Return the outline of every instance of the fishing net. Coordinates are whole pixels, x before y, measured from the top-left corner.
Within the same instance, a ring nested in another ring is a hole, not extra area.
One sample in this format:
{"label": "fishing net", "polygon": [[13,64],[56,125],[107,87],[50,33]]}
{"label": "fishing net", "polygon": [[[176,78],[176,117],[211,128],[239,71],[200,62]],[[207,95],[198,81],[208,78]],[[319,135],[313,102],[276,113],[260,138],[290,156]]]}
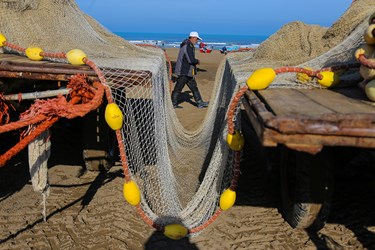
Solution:
{"label": "fishing net", "polygon": [[[249,53],[237,53],[228,55],[228,60],[238,82],[245,82],[247,78],[254,70],[265,67],[278,67],[287,66],[306,67],[316,70],[328,67],[352,64],[356,62],[354,55],[355,50],[364,42],[363,36],[368,25],[368,19],[371,14],[375,12],[375,2],[370,0],[356,0],[346,11],[330,28],[323,27],[316,25],[308,25],[301,22],[294,22],[284,25],[281,29],[271,36],[259,46],[255,52]],[[296,78],[296,73],[288,73],[286,74],[278,75],[275,81],[270,86],[270,88],[322,88],[318,83],[312,82],[301,84]],[[361,80],[358,69],[354,71],[344,72],[340,79],[357,83]]]}
{"label": "fishing net", "polygon": [[[218,206],[218,199],[223,190],[228,187],[230,180],[233,154],[228,148],[226,141],[226,112],[236,86],[232,80],[225,62],[220,65],[209,108],[202,124],[196,131],[187,131],[179,122],[170,101],[170,87],[166,61],[163,51],[158,48],[136,46],[111,33],[92,18],[82,13],[74,1],[65,1],[31,0],[29,1],[0,1],[0,16],[7,21],[0,24],[0,30],[9,42],[25,48],[32,46],[40,47],[49,52],[65,52],[77,48],[83,50],[89,59],[97,65],[103,74],[105,83],[110,87],[111,97],[124,113],[124,124],[121,132],[126,152],[126,163],[129,167],[131,176],[136,182],[142,193],[141,206],[148,217],[162,226],[171,223],[182,223],[188,228],[193,228],[203,224],[214,214]],[[4,53],[25,53],[4,47]],[[66,58],[53,58],[58,62],[67,63]]]}
{"label": "fishing net", "polygon": [[[258,47],[257,52],[232,53],[220,64],[210,100],[210,105],[204,120],[200,127],[194,131],[188,131],[180,123],[175,113],[170,100],[170,86],[168,77],[166,60],[162,50],[156,48],[135,46],[108,31],[92,18],[82,13],[73,0],[0,0],[0,15],[4,21],[0,23],[0,32],[6,36],[7,40],[22,47],[39,46],[45,51],[64,52],[77,48],[83,50],[91,61],[97,65],[103,74],[105,83],[110,87],[110,96],[124,113],[124,124],[121,130],[122,140],[120,144],[125,147],[127,164],[131,177],[138,185],[141,191],[141,207],[147,217],[162,226],[172,223],[181,223],[190,229],[201,226],[212,217],[217,209],[220,195],[229,185],[233,175],[232,170],[235,154],[229,149],[225,140],[228,131],[227,122],[228,107],[234,94],[245,81],[251,72],[261,67],[274,67],[284,65],[305,65],[318,68],[336,63],[344,63],[353,61],[353,52],[361,42],[367,16],[374,11],[375,5],[374,0],[357,0],[331,29],[309,26],[299,22],[287,25]],[[286,75],[277,79],[276,87],[300,87],[291,75]],[[23,53],[5,47],[3,53]],[[237,114],[235,111],[235,127],[240,131]],[[54,58],[56,62],[66,63],[66,59]],[[302,87],[318,87],[313,83]]]}

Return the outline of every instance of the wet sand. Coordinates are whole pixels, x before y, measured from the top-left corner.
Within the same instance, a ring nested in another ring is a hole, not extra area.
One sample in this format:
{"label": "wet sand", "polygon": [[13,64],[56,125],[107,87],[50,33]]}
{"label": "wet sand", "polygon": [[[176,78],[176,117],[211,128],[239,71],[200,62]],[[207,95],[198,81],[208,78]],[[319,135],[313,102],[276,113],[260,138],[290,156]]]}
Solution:
{"label": "wet sand", "polygon": [[[244,120],[244,132],[247,138],[247,145],[241,166],[241,173],[235,206],[229,210],[222,213],[217,220],[196,237],[176,241],[170,240],[144,223],[134,208],[125,202],[122,193],[124,179],[121,166],[117,165],[113,167],[105,174],[82,171],[81,153],[75,140],[78,132],[70,127],[56,126],[53,131],[52,141],[53,145],[49,172],[51,188],[50,195],[47,201],[47,222],[42,219],[42,197],[33,191],[29,178],[25,152],[21,153],[4,168],[0,168],[0,249],[375,249],[375,205],[373,201],[375,194],[374,176],[375,178],[374,150],[354,149],[338,149],[338,156],[344,159],[335,168],[335,186],[331,212],[325,227],[318,232],[291,228],[284,220],[278,209],[280,201],[277,174],[269,170],[271,156],[274,149],[261,147],[245,118]],[[201,54],[197,52],[197,57],[201,60],[200,71],[197,77],[198,86],[205,100],[209,100],[211,88],[215,77],[217,65],[224,56],[217,51],[210,54]],[[195,129],[203,119],[206,109],[197,109],[191,102],[183,102],[177,113],[184,126],[189,129]],[[168,54],[173,62],[177,53],[177,49],[168,49]],[[1,147],[9,147],[9,143],[2,138]]]}

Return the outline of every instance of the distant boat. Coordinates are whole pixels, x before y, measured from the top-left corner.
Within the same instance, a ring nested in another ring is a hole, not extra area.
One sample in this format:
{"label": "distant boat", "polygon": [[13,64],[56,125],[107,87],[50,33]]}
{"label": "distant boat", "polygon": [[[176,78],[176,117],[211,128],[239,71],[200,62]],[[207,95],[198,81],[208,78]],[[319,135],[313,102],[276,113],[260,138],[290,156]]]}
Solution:
{"label": "distant boat", "polygon": [[202,53],[211,53],[212,52],[212,48],[203,47],[205,48],[200,48],[199,52],[200,51]]}

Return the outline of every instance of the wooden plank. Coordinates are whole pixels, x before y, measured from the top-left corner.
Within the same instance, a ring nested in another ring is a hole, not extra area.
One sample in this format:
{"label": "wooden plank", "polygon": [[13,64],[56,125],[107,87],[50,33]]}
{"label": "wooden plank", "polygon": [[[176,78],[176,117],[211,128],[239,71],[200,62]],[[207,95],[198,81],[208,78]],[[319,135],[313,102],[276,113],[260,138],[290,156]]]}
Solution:
{"label": "wooden plank", "polygon": [[375,114],[374,114],[370,116],[360,116],[356,118],[354,115],[352,120],[351,117],[353,116],[346,116],[342,119],[324,119],[325,117],[321,119],[306,119],[302,117],[278,117],[274,119],[270,120],[266,122],[266,126],[278,131],[282,133],[293,134],[303,134],[307,133],[311,134],[328,135],[362,136],[375,137]]}
{"label": "wooden plank", "polygon": [[[257,92],[247,91],[243,102],[249,102],[249,104],[244,106],[247,114],[256,131],[259,138],[264,146],[269,146],[273,147],[281,143],[293,149],[314,154],[320,151],[323,146],[347,146],[375,148],[375,107],[364,101],[352,99],[339,93],[333,92],[329,90],[314,91],[308,90],[301,90],[270,89]],[[314,106],[320,111],[309,110]],[[310,103],[307,105],[299,105],[299,103]],[[320,91],[325,91],[323,95],[319,95]],[[289,99],[294,96],[296,99]],[[309,115],[313,112],[314,116]],[[328,107],[330,104],[332,108]]]}
{"label": "wooden plank", "polygon": [[263,137],[264,128],[263,123],[262,123],[258,120],[260,119],[256,114],[251,107],[249,102],[243,98],[242,103],[247,116],[259,139]]}
{"label": "wooden plank", "polygon": [[259,95],[265,100],[265,104],[278,116],[282,116],[286,117],[291,116],[298,116],[319,117],[324,114],[330,113],[334,112],[332,110],[326,107],[321,105],[310,99],[303,93],[295,89],[265,89],[267,90],[258,91]]}
{"label": "wooden plank", "polygon": [[[69,81],[72,76],[75,76],[71,74],[54,74],[40,73],[26,72],[8,71],[4,71],[0,70],[0,77],[5,78],[29,79],[36,80],[48,80],[65,81]],[[99,81],[99,78],[96,76],[89,76],[87,77],[89,81],[90,82]]]}
{"label": "wooden plank", "polygon": [[[354,98],[350,98],[340,93],[334,91],[328,90],[318,89],[314,90],[299,90],[299,92],[303,93],[306,97],[315,102],[327,108],[332,110],[334,112],[343,114],[364,113],[375,113],[375,107],[367,104],[358,100]],[[353,88],[347,88],[348,90],[350,89],[358,95],[358,90],[364,92],[363,90],[355,87]]]}
{"label": "wooden plank", "polygon": [[15,56],[11,54],[0,54],[0,61],[7,61],[11,60],[15,58]]}
{"label": "wooden plank", "polygon": [[342,136],[330,135],[315,135],[311,134],[295,135],[297,134],[289,135],[279,133],[268,128],[265,132],[265,138],[273,142],[277,143],[284,144],[292,148],[297,149],[300,145],[300,151],[303,151],[311,153],[308,148],[315,150],[317,148],[324,146],[348,146],[368,148],[375,148],[375,138],[363,137]]}

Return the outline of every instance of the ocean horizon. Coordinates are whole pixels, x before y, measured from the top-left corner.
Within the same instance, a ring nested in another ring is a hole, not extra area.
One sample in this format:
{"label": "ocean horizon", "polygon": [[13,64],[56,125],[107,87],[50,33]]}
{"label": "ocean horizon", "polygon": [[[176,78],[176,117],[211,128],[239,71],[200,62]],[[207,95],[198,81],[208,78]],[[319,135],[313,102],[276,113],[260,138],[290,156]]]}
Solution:
{"label": "ocean horizon", "polygon": [[[154,33],[132,32],[113,32],[117,35],[123,38],[131,43],[138,44],[150,44],[166,48],[179,48],[180,44],[183,40],[187,38],[188,34],[170,33]],[[225,46],[237,46],[241,48],[253,48],[258,46],[262,42],[268,38],[268,36],[252,35],[239,35],[217,34],[205,34],[203,33],[199,35],[202,37],[202,41],[208,46],[214,49],[220,49]]]}

